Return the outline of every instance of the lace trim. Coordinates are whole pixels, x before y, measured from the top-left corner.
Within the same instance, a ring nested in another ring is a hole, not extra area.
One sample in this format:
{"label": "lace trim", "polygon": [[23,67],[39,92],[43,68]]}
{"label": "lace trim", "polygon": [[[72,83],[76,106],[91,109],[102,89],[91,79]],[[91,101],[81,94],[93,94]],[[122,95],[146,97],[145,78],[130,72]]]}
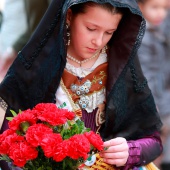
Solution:
{"label": "lace trim", "polygon": [[134,91],[137,93],[144,91],[145,86],[146,88],[147,82],[146,77],[142,83],[139,83],[139,79],[136,73],[136,71],[133,61],[130,66],[130,71],[131,73],[134,86]]}
{"label": "lace trim", "polygon": [[5,111],[6,111],[8,106],[6,102],[0,97],[0,107]]}
{"label": "lace trim", "polygon": [[62,88],[67,95],[70,102],[74,111],[81,109],[80,108],[77,103],[76,105],[73,100],[72,99],[72,98],[64,84],[62,79],[61,78],[60,84]]}

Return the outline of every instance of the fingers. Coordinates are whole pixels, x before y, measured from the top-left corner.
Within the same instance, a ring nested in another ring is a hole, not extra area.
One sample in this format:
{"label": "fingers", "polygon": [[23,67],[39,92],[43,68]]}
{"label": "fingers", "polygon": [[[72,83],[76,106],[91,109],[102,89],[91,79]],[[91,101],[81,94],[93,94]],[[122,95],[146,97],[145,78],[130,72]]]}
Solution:
{"label": "fingers", "polygon": [[121,137],[117,137],[117,138],[112,139],[108,141],[104,142],[104,147],[108,147],[122,144],[122,143],[126,142],[126,139]]}
{"label": "fingers", "polygon": [[104,151],[102,151],[106,153],[107,152],[113,152],[111,153],[115,152],[119,152],[128,151],[129,148],[127,142],[125,138],[123,138],[117,137],[119,138],[112,139],[106,142],[104,142],[104,147],[108,148],[108,149]]}
{"label": "fingers", "polygon": [[122,143],[118,145],[113,145],[109,147],[107,147],[109,148],[102,152],[108,153],[111,152],[111,153],[116,152],[114,153],[121,152],[128,150],[128,145],[126,143]]}
{"label": "fingers", "polygon": [[127,157],[128,155],[129,154],[123,151],[121,152],[114,152],[116,153],[108,152],[110,153],[104,152],[100,153],[100,156],[107,159],[123,159]]}
{"label": "fingers", "polygon": [[101,152],[100,155],[104,160],[105,163],[106,161],[106,163],[118,166],[124,166],[127,161],[129,154],[129,149],[126,139],[120,137],[118,138],[112,139],[106,142],[104,142],[104,147],[107,147],[108,149],[104,151]]}
{"label": "fingers", "polygon": [[103,158],[104,162],[112,165],[120,166],[124,166],[126,164],[129,154],[126,152],[119,152],[117,153],[102,153],[99,155]]}

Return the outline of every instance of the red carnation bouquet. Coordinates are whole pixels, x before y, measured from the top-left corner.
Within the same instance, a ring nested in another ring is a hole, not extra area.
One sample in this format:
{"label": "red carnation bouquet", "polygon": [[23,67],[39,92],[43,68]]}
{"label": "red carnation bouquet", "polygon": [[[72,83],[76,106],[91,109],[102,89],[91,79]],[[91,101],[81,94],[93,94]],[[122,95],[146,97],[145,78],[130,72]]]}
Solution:
{"label": "red carnation bouquet", "polygon": [[9,129],[5,131],[0,136],[0,148],[1,160],[4,160],[8,162],[12,162],[14,166],[20,167],[24,170],[55,170],[53,169],[62,170],[74,170],[78,168],[85,160],[91,157],[91,153],[97,152],[103,150],[103,142],[100,136],[91,131],[87,128],[85,128],[84,124],[74,113],[69,111],[65,109],[59,109],[55,104],[49,103],[41,103],[37,105],[32,109],[21,111],[17,114],[13,111],[11,111],[14,117],[10,119],[9,124]]}

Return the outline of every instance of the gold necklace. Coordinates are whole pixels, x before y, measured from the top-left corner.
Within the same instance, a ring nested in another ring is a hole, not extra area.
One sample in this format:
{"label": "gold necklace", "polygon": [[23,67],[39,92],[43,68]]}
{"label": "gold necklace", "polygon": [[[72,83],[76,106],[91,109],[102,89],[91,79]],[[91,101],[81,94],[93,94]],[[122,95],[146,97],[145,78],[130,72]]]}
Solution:
{"label": "gold necklace", "polygon": [[97,51],[93,56],[87,59],[81,61],[76,59],[69,54],[67,52],[67,57],[71,60],[79,64],[80,66],[81,67],[83,63],[85,63],[91,60],[96,57],[97,57],[98,53]]}

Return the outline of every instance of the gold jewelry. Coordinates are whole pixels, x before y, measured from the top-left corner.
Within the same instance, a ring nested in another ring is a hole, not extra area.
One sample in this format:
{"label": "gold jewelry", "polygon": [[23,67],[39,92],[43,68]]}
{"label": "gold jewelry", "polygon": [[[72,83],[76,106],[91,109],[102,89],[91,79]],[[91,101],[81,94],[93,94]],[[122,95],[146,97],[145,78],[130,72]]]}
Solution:
{"label": "gold jewelry", "polygon": [[67,53],[67,57],[71,60],[79,64],[80,66],[81,67],[83,63],[85,63],[91,60],[96,57],[98,56],[96,55],[100,54],[98,52],[96,53],[91,57],[87,59],[81,61],[76,59]]}
{"label": "gold jewelry", "polygon": [[70,28],[68,24],[66,23],[67,36],[68,39],[67,44],[69,47],[70,43]]}

